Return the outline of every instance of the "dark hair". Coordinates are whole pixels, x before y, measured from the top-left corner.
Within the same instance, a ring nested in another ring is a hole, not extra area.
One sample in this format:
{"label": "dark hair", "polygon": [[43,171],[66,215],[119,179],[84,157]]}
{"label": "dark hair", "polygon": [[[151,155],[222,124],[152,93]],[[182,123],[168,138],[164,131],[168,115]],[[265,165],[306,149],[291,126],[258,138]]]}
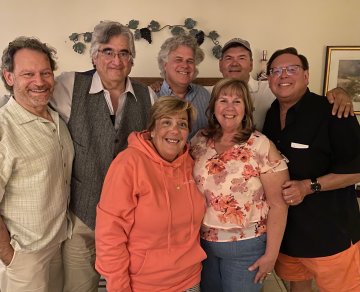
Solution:
{"label": "dark hair", "polygon": [[244,102],[245,106],[244,118],[239,126],[237,133],[233,138],[233,142],[238,143],[242,143],[248,140],[252,132],[254,132],[255,128],[253,120],[253,105],[248,87],[246,82],[240,80],[228,78],[224,78],[216,83],[212,91],[210,100],[209,105],[206,111],[206,115],[208,119],[208,128],[203,131],[204,136],[210,138],[219,139],[223,134],[221,126],[217,120],[214,113],[215,107],[215,103],[221,94],[226,94],[230,95],[235,94],[242,98]]}
{"label": "dark hair", "polygon": [[[32,37],[28,37],[22,36],[17,38],[13,41],[9,43],[7,47],[3,51],[1,67],[1,71],[5,70],[9,72],[13,72],[14,68],[14,56],[16,52],[22,49],[28,49],[39,52],[44,54],[48,57],[51,69],[54,71],[56,70],[57,66],[55,59],[56,57],[56,50],[45,43],[42,43],[39,39]],[[1,75],[2,79],[5,85],[6,89],[13,93],[13,87],[8,85],[2,73]]]}
{"label": "dark hair", "polygon": [[171,115],[186,112],[188,119],[189,131],[191,131],[192,122],[196,119],[196,110],[190,103],[183,99],[173,96],[164,96],[157,99],[151,108],[150,112],[150,116],[147,129],[151,132],[155,127],[156,120],[158,120],[167,115]]}
{"label": "dark hair", "polygon": [[302,66],[303,69],[305,70],[309,70],[309,64],[307,59],[304,55],[298,54],[298,51],[293,47],[289,47],[287,48],[278,50],[274,52],[267,63],[267,75],[269,75],[271,67],[272,64],[275,59],[281,55],[286,54],[290,54],[296,56],[300,59]]}

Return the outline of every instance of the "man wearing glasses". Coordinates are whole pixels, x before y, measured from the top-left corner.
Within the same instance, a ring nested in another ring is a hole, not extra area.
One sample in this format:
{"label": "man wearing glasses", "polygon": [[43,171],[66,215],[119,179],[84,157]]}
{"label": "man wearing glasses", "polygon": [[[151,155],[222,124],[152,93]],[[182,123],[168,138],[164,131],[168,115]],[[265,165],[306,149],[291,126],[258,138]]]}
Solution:
{"label": "man wearing glasses", "polygon": [[94,267],[95,259],[95,242],[94,233],[96,209],[105,175],[111,162],[115,156],[127,146],[127,137],[133,131],[139,131],[145,128],[150,108],[154,100],[155,94],[147,87],[128,78],[135,56],[134,36],[129,29],[117,22],[104,21],[95,26],[90,51],[93,65],[95,69],[87,72],[68,72],[61,74],[57,79],[53,99],[51,103],[67,123],[69,129],[74,142],[75,154],[71,184],[70,213],[73,224],[73,236],[65,242],[63,250],[65,277],[64,291],[97,291],[99,276]]}
{"label": "man wearing glasses", "polygon": [[295,48],[288,48],[274,52],[267,65],[267,73],[269,77],[269,85],[277,100],[273,103],[266,116],[263,133],[269,137],[289,161],[288,166],[291,179],[283,185],[283,198],[289,206],[287,224],[275,270],[280,277],[290,282],[291,291],[311,292],[311,279],[315,280],[320,291],[360,291],[360,214],[354,184],[360,181],[360,127],[356,118],[352,116],[346,119],[338,119],[331,114],[331,107],[326,98],[310,92],[308,88],[309,78],[309,65],[305,56],[299,54]]}
{"label": "man wearing glasses", "polygon": [[[253,58],[251,48],[249,42],[240,38],[234,38],[225,43],[222,49],[222,55],[219,61],[219,69],[223,76],[224,77],[238,79],[247,82],[252,98],[254,106],[254,121],[258,130],[262,130],[266,113],[275,98],[270,89],[267,81],[259,81],[252,78],[250,74],[253,68]],[[327,93],[329,102],[334,103],[333,109],[333,113],[338,115],[340,118],[344,113],[344,117],[347,117],[350,112],[353,116],[353,107],[350,96],[348,96],[344,90],[340,88],[335,88]]]}

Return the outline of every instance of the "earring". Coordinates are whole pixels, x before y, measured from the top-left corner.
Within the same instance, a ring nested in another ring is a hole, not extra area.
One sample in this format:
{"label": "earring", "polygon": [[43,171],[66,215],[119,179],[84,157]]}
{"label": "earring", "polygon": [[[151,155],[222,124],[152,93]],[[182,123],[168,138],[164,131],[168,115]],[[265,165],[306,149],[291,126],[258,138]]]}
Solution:
{"label": "earring", "polygon": [[213,113],[212,118],[213,122],[217,122],[217,120],[215,114],[216,113]]}
{"label": "earring", "polygon": [[154,138],[155,135],[152,131],[150,135],[152,139],[153,138]]}

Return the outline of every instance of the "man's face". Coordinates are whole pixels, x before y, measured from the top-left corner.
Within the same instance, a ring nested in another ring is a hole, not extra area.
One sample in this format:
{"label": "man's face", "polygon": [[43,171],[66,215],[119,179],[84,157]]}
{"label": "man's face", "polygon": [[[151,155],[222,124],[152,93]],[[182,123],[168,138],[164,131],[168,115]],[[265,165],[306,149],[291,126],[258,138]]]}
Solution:
{"label": "man's face", "polygon": [[[271,69],[278,68],[282,68],[281,75],[274,75],[270,74],[268,79],[270,88],[271,90],[281,103],[287,103],[291,105],[295,104],[305,93],[309,82],[309,71],[302,68],[302,64],[300,60],[297,56],[290,54],[283,54],[274,59],[271,65]],[[293,70],[292,75],[288,74],[285,68],[291,65],[296,65],[292,66],[297,70]]]}
{"label": "man's face", "polygon": [[99,52],[93,57],[93,62],[100,77],[104,87],[108,89],[115,83],[121,83],[125,82],[126,77],[130,74],[133,63],[132,57],[126,60],[120,58],[118,54],[114,57],[101,53],[104,51],[108,51],[110,50],[116,53],[121,52],[126,52],[130,53],[129,42],[128,38],[123,35],[118,35],[110,38],[109,42],[106,44],[101,44],[99,48]]}
{"label": "man's face", "polygon": [[40,110],[46,107],[52,94],[54,87],[54,76],[48,56],[44,53],[29,49],[21,49],[14,54],[14,68],[13,72],[9,72],[3,69],[3,75],[8,85],[13,87],[13,92],[15,100],[26,109],[32,112]]}
{"label": "man's face", "polygon": [[168,62],[164,63],[165,77],[166,81],[169,83],[170,87],[182,87],[187,86],[193,81],[195,74],[196,67],[195,66],[195,60],[194,53],[192,49],[186,46],[179,46],[178,48],[170,52],[168,56]]}
{"label": "man's face", "polygon": [[222,57],[219,61],[219,69],[225,78],[232,78],[248,82],[250,77],[250,73],[253,68],[253,61],[251,60],[250,53],[246,48],[241,46],[237,47],[233,47],[226,50]]}

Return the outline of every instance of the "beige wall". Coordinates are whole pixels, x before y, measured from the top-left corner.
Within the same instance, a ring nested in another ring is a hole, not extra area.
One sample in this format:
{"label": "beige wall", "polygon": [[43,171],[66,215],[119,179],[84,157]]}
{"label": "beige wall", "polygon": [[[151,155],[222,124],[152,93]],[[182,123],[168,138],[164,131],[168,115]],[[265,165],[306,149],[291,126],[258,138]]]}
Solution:
{"label": "beige wall", "polygon": [[[29,1],[19,0],[1,0],[0,19],[1,32],[0,37],[1,50],[12,40],[19,35],[36,36],[58,49],[59,72],[71,70],[86,70],[92,67],[87,50],[83,56],[72,51],[72,44],[67,37],[73,32],[91,31],[100,20],[116,20],[125,24],[132,19],[140,20],[140,27],[146,26],[153,19],[163,24],[181,24],[189,16],[198,22],[198,28],[208,32],[215,29],[220,35],[219,40],[221,44],[236,36],[249,40],[253,49],[255,65],[254,76],[257,72],[262,49],[266,49],[270,54],[279,48],[294,46],[310,60],[310,88],[320,94],[322,90],[325,50],[326,45],[360,45],[360,23],[359,18],[360,0],[310,0],[296,1],[292,0],[254,1],[228,0],[184,0],[180,1],[162,0],[134,0],[130,1],[112,0],[95,1],[81,0],[33,0]],[[171,35],[168,30],[153,34],[153,43],[149,44],[144,40],[136,41],[137,55],[131,76],[159,76],[156,60],[157,53],[162,42]],[[210,52],[213,44],[207,39],[202,46],[206,54],[206,58],[199,68],[201,77],[214,77],[219,76],[217,61]],[[0,89],[1,96],[6,91],[1,84]]]}

